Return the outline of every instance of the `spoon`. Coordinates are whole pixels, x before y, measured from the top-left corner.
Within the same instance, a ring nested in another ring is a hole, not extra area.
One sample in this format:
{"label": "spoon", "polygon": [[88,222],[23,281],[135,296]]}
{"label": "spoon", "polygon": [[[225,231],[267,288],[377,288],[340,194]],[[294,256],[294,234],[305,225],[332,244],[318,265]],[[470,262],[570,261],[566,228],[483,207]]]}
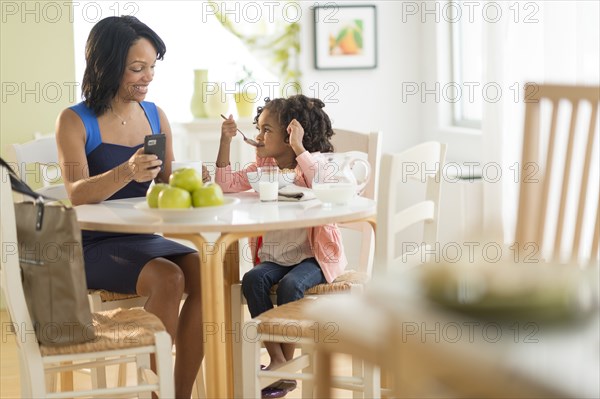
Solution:
{"label": "spoon", "polygon": [[[244,141],[249,144],[256,147],[260,147],[263,146],[262,144],[252,139],[246,137],[244,133],[238,128],[237,130],[242,136]],[[222,114],[221,113],[221,117],[225,120],[228,120],[228,118]]]}

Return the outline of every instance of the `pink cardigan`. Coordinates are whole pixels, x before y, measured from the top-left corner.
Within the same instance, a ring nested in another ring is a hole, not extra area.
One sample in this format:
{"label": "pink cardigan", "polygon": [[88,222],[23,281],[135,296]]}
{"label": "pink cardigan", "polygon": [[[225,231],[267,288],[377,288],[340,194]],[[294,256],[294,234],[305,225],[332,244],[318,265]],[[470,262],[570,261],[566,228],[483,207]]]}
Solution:
{"label": "pink cardigan", "polygon": [[[342,274],[348,263],[344,251],[341,233],[335,224],[327,224],[327,225],[308,228],[308,239],[315,257],[321,268],[328,283],[333,282],[338,276]],[[277,164],[273,158],[257,158],[257,161],[240,171],[233,172],[230,165],[216,169],[215,181],[227,193],[245,191],[251,189],[246,173],[256,171],[259,166]],[[300,186],[311,187],[315,168],[311,167],[317,162],[311,153],[305,151],[296,158],[297,162],[295,184]]]}

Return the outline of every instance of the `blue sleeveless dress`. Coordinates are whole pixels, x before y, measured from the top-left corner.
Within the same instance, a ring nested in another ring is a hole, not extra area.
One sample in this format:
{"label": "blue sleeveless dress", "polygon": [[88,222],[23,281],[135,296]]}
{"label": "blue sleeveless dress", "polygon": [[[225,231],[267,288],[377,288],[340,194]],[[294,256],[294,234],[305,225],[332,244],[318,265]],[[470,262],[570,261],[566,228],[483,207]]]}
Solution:
{"label": "blue sleeveless dress", "polygon": [[[196,252],[195,250],[155,234],[126,234],[88,231],[84,230],[82,236],[87,285],[91,289],[102,289],[123,293],[136,293],[137,280],[143,266],[152,259],[161,257],[172,260],[176,257]],[[70,108],[83,120],[86,132],[86,144],[85,148],[90,176],[101,174],[127,161],[143,144],[131,147],[102,142],[97,118],[94,112],[82,102]],[[132,181],[113,195],[108,200],[138,197],[144,197],[151,182],[140,183]],[[158,111],[154,103],[141,101],[140,105],[143,109],[154,134],[161,133]]]}

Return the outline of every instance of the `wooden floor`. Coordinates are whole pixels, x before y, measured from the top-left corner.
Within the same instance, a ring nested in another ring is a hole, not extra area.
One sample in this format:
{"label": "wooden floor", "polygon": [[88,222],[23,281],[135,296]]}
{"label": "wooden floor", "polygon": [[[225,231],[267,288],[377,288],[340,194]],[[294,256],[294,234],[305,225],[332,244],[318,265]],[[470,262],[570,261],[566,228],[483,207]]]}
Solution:
{"label": "wooden floor", "polygon": [[10,320],[6,311],[2,310],[0,313],[0,321],[2,328],[2,335],[0,343],[0,398],[20,398],[20,389],[18,361],[15,340],[15,336],[10,330]]}
{"label": "wooden floor", "polygon": [[[6,310],[0,311],[0,320],[2,327],[2,339],[0,343],[0,358],[1,362],[0,375],[0,398],[4,399],[21,398],[18,359],[15,341],[15,336],[10,330],[10,320]],[[351,362],[349,357],[345,356],[339,356],[334,362],[335,373],[343,373],[350,376],[351,370]],[[88,376],[75,374],[75,389],[84,389],[90,385]],[[115,384],[117,373],[116,367],[107,369],[107,374],[108,384]],[[348,391],[338,390],[334,390],[333,395],[334,398],[352,398],[352,393]],[[299,380],[297,389],[289,393],[286,397],[290,399],[301,398],[301,383]],[[264,354],[262,364],[268,364],[268,355]],[[127,374],[132,377],[136,374],[132,371]]]}

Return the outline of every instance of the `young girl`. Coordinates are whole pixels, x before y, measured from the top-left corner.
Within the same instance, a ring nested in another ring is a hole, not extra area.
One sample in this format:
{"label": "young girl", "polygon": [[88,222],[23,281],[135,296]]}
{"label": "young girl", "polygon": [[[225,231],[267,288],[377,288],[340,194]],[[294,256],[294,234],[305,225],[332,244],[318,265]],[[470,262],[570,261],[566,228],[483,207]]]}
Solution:
{"label": "young girl", "polygon": [[[311,153],[334,151],[330,139],[334,135],[328,115],[323,111],[324,103],[318,99],[309,98],[303,95],[297,95],[289,98],[267,99],[264,107],[259,107],[254,121],[259,131],[256,141],[261,145],[256,150],[257,160],[242,171],[231,172],[229,157],[231,140],[236,134],[236,125],[231,116],[222,125],[221,139],[217,162],[216,181],[225,192],[239,192],[251,189],[246,173],[256,171],[259,166],[276,165],[281,169],[295,169],[296,175],[295,184],[311,188],[316,160]],[[278,283],[277,298],[278,305],[301,299],[307,289],[322,283],[331,282],[342,273],[347,264],[343,249],[340,232],[335,225],[267,232],[257,253],[260,262],[243,276],[242,287],[252,318],[257,316],[273,307],[269,294],[272,286]],[[265,344],[271,359],[269,369],[291,360],[295,345],[270,342]],[[263,396],[276,397],[277,393],[263,390]]]}

